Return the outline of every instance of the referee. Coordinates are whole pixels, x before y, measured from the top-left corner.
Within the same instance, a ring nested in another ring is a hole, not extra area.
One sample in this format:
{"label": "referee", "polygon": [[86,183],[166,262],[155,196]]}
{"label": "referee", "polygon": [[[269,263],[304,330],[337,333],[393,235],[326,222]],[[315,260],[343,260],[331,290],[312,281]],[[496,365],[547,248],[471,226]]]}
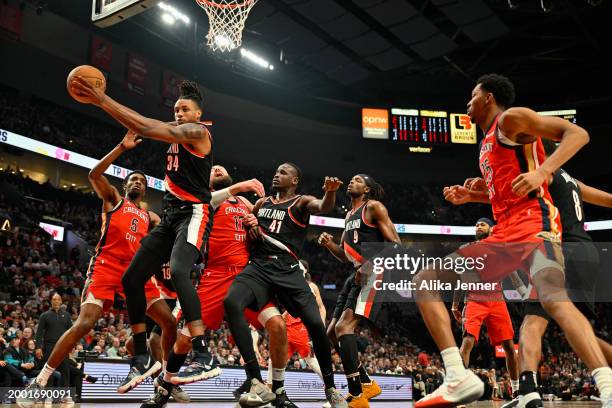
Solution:
{"label": "referee", "polygon": [[[46,362],[51,352],[61,336],[73,325],[69,314],[65,311],[60,310],[62,303],[62,298],[58,293],[54,293],[51,297],[51,309],[43,313],[40,317],[35,340],[38,348],[42,348],[44,355],[44,361]],[[61,374],[61,387],[69,387],[70,375],[68,361],[64,359],[57,369]]]}

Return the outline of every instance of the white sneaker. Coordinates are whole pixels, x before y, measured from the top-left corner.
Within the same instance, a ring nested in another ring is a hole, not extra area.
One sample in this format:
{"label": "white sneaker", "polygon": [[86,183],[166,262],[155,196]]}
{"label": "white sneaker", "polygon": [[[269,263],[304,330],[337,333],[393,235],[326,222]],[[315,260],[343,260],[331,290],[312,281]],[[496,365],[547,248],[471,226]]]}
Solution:
{"label": "white sneaker", "polygon": [[328,401],[326,401],[322,406],[322,408],[331,408],[331,403]]}
{"label": "white sneaker", "polygon": [[466,375],[458,381],[451,383],[444,382],[440,387],[433,392],[415,403],[414,408],[440,408],[465,404],[476,401],[484,394],[484,384],[472,371],[466,371]]}
{"label": "white sneaker", "polygon": [[269,390],[265,384],[263,384],[255,378],[251,380],[251,387],[249,392],[241,395],[238,403],[242,407],[260,407],[270,403],[276,399],[276,395]]}

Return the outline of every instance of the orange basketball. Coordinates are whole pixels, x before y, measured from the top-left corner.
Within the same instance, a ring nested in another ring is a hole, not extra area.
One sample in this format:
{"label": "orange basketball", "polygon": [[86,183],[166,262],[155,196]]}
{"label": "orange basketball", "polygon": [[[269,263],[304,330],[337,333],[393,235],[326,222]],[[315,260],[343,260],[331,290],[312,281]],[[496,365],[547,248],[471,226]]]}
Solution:
{"label": "orange basketball", "polygon": [[106,80],[102,72],[98,69],[92,66],[86,65],[82,65],[73,69],[69,74],[67,78],[67,89],[72,98],[81,103],[88,103],[89,101],[87,98],[80,95],[75,91],[71,85],[72,80],[76,76],[81,76],[93,86],[96,88],[100,88],[104,92],[106,89]]}

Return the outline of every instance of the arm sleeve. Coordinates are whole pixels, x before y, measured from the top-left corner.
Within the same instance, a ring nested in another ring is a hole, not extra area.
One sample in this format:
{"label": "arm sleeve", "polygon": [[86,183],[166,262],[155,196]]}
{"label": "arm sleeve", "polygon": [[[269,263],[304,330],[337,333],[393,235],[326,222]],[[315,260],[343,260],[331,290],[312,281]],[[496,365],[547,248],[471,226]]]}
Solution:
{"label": "arm sleeve", "polygon": [[213,209],[215,209],[222,203],[227,199],[231,197],[231,195],[229,191],[229,187],[218,191],[214,191],[211,193],[211,197],[210,204]]}

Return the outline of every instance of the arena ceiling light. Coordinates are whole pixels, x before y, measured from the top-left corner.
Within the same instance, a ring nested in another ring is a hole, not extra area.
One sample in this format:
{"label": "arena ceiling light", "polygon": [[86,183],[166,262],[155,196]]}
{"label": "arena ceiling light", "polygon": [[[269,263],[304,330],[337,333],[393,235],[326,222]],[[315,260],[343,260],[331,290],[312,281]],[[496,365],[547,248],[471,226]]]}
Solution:
{"label": "arena ceiling light", "polygon": [[168,24],[174,24],[175,21],[178,20],[182,21],[185,25],[190,25],[190,20],[188,16],[178,10],[174,7],[164,2],[158,3],[159,8],[166,12],[162,15],[162,19]]}
{"label": "arena ceiling light", "polygon": [[173,25],[176,21],[176,20],[171,14],[167,13],[163,13],[162,16],[162,21],[167,24],[169,25]]}
{"label": "arena ceiling light", "polygon": [[265,69],[274,70],[274,66],[267,61],[267,60],[248,50],[244,48],[241,48],[240,51],[241,55],[248,60],[257,65]]}

